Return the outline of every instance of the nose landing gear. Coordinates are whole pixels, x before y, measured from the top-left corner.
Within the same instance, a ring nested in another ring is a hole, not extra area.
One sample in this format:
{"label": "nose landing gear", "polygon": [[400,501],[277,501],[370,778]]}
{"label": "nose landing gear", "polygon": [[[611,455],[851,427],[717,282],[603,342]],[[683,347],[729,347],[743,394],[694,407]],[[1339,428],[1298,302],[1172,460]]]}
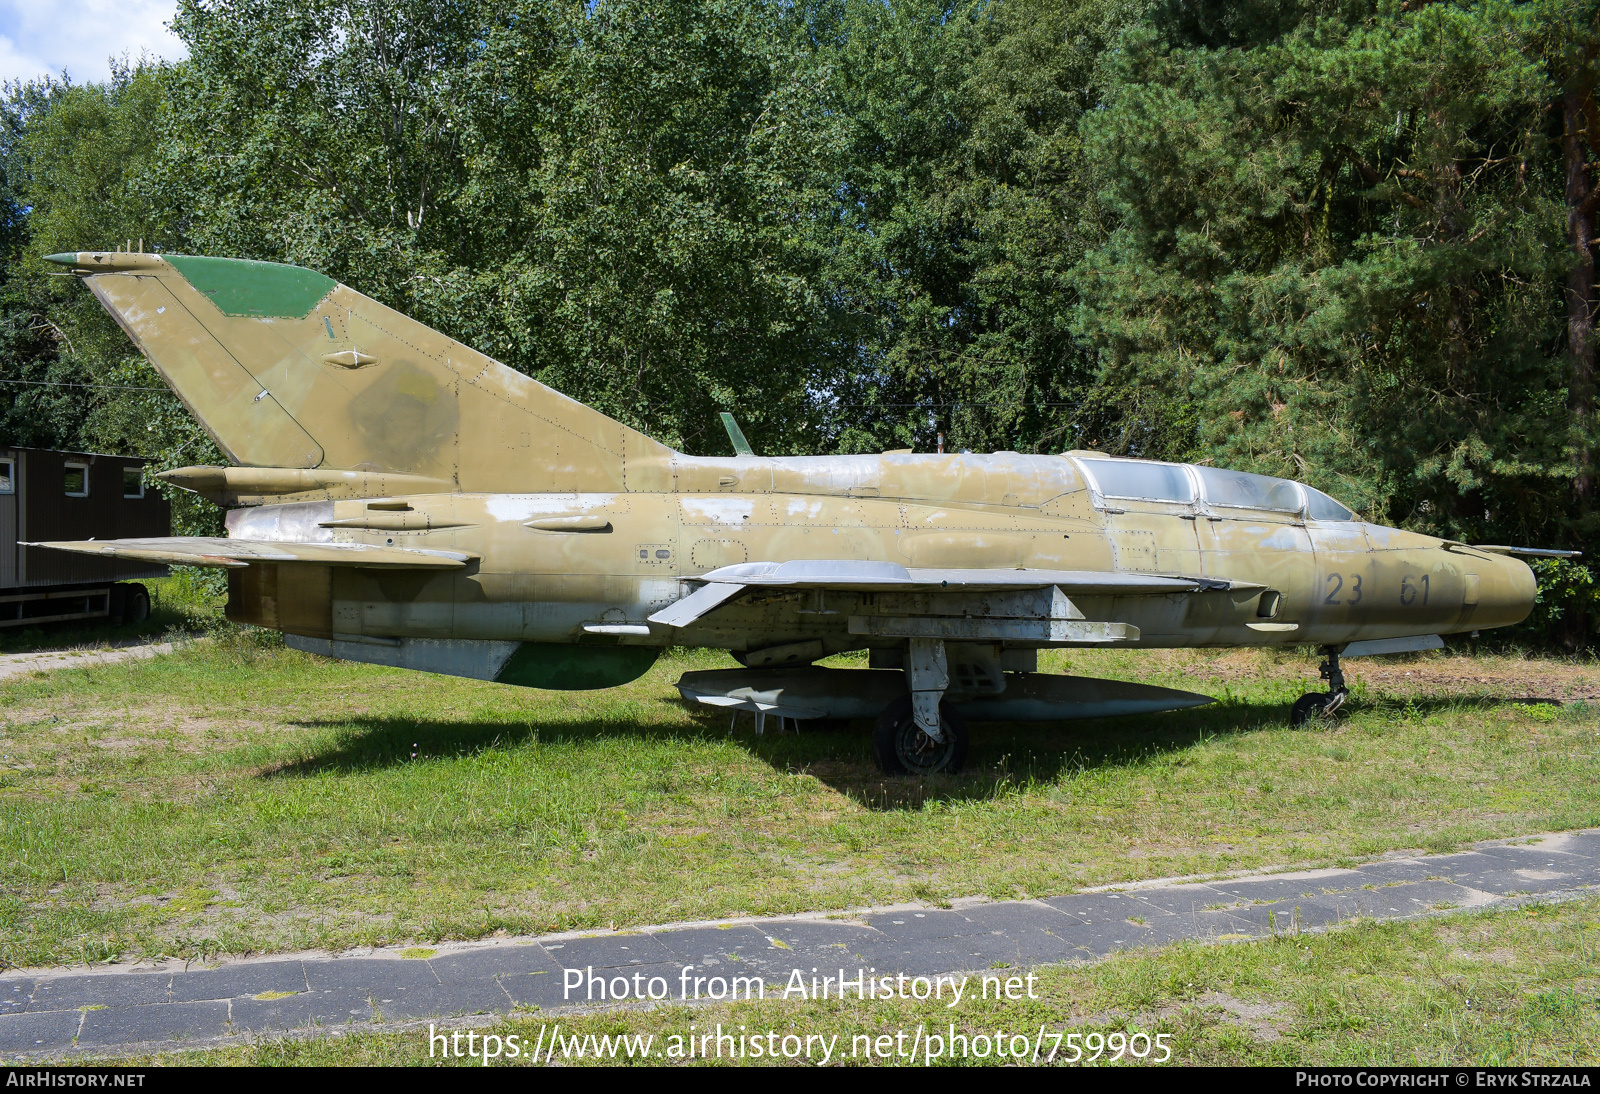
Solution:
{"label": "nose landing gear", "polygon": [[1331,645],[1323,647],[1326,658],[1319,666],[1320,676],[1329,682],[1329,690],[1325,693],[1308,693],[1300,697],[1292,707],[1290,721],[1292,726],[1299,727],[1310,721],[1331,718],[1344,704],[1349,694],[1339,662],[1340,647]]}

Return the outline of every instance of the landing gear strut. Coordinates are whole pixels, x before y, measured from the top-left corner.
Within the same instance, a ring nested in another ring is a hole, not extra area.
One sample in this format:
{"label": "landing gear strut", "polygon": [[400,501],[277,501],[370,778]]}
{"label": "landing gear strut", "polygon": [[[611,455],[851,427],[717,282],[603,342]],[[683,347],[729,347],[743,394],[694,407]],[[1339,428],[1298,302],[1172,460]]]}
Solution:
{"label": "landing gear strut", "polygon": [[925,775],[956,772],[961,766],[967,750],[966,726],[944,695],[950,683],[946,650],[942,639],[911,638],[908,645],[905,672],[909,693],[889,705],[878,717],[873,734],[873,747],[878,766],[886,774]]}
{"label": "landing gear strut", "polygon": [[936,739],[920,726],[913,707],[913,696],[905,695],[889,705],[876,721],[873,736],[873,752],[880,770],[886,774],[930,775],[939,773],[950,774],[957,772],[964,761],[968,746],[968,733],[964,722],[947,700],[938,703],[940,737]]}
{"label": "landing gear strut", "polygon": [[1319,666],[1320,676],[1329,682],[1329,690],[1325,693],[1309,693],[1302,696],[1296,701],[1291,710],[1291,725],[1297,727],[1315,719],[1329,719],[1343,706],[1349,695],[1339,661],[1340,647],[1330,645],[1322,648],[1327,658]]}

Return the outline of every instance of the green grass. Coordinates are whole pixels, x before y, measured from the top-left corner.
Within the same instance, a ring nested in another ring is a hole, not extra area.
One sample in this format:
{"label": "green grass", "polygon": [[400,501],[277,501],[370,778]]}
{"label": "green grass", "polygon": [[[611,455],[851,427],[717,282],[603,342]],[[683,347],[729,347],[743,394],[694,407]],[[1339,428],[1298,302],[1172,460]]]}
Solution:
{"label": "green grass", "polygon": [[[1396,849],[1448,850],[1473,839],[1600,825],[1600,748],[1595,705],[1499,705],[1464,683],[1449,696],[1360,689],[1347,719],[1307,732],[1286,728],[1287,706],[1307,685],[1308,658],[1295,655],[1101,652],[1051,656],[1049,667],[1209,691],[1222,701],[1202,710],[1053,727],[978,727],[968,774],[920,781],[878,777],[862,730],[753,737],[748,718],[730,736],[726,716],[686,710],[669,684],[682,670],[728,663],[718,654],[672,654],[637,683],[608,692],[558,694],[321,660],[290,651],[260,632],[225,629],[171,657],[30,675],[0,688],[0,962],[8,966],[401,943],[919,900],[1040,895],[1158,876],[1347,862]],[[1507,665],[1456,658],[1463,674]]]}
{"label": "green grass", "polygon": [[[997,1002],[968,995],[958,1008],[911,1001],[754,1002],[746,1004],[613,1011],[588,1015],[520,1015],[482,1027],[481,1032],[538,1043],[541,1027],[561,1026],[562,1036],[652,1034],[657,1053],[669,1045],[667,1038],[714,1028],[831,1037],[847,1063],[858,1036],[878,1037],[904,1030],[908,1046],[917,1027],[966,1035],[1052,1032],[1167,1034],[1174,1064],[1539,1066],[1595,1064],[1600,1037],[1600,897],[1580,901],[1382,924],[1365,921],[1324,934],[1231,945],[1185,943],[1154,951],[1113,956],[1096,964],[1039,969],[1035,1000]],[[119,1064],[301,1065],[471,1063],[429,1056],[427,1028],[377,1033],[352,1025],[339,1037],[264,1040],[244,1046],[121,1060]]]}

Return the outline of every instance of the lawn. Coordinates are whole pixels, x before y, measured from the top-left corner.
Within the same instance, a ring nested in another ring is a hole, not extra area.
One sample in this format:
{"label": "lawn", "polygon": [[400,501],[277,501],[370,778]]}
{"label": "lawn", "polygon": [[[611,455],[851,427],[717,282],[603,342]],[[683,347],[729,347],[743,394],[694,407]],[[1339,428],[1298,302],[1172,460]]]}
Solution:
{"label": "lawn", "polygon": [[[323,660],[290,651],[262,633],[224,629],[165,658],[29,675],[0,687],[0,965],[23,966],[167,955],[188,957],[451,939],[984,895],[1004,899],[1154,877],[1343,863],[1399,849],[1446,850],[1475,839],[1600,825],[1600,704],[1570,697],[1600,694],[1595,665],[1449,655],[1350,664],[1356,692],[1348,718],[1310,731],[1286,727],[1287,705],[1316,679],[1310,655],[1243,652],[1074,652],[1046,657],[1046,668],[1189,688],[1220,697],[1214,706],[1156,716],[1041,727],[977,727],[967,774],[918,781],[877,776],[864,730],[754,736],[750,721],[685,709],[670,685],[680,671],[732,663],[714,653],[671,654],[634,685],[598,693],[549,693]],[[1509,700],[1564,696],[1562,705]]]}

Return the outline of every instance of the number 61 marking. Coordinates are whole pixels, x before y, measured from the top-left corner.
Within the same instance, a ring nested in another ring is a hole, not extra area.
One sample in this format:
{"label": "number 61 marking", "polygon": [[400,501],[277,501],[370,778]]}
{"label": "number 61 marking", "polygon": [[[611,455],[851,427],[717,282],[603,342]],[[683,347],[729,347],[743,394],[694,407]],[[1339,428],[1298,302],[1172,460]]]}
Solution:
{"label": "number 61 marking", "polygon": [[[1344,577],[1336,573],[1330,573],[1326,580],[1332,586],[1325,597],[1323,603],[1338,606],[1341,602],[1339,598],[1344,588]],[[1363,595],[1362,584],[1362,575],[1358,574],[1350,575],[1352,597],[1343,603],[1356,606],[1361,600]]]}
{"label": "number 61 marking", "polygon": [[1428,602],[1429,586],[1429,575],[1425,574],[1418,578],[1412,574],[1404,576],[1401,583],[1400,596],[1400,602],[1402,606],[1410,606],[1417,600],[1419,585],[1421,593],[1421,605],[1426,606]]}

